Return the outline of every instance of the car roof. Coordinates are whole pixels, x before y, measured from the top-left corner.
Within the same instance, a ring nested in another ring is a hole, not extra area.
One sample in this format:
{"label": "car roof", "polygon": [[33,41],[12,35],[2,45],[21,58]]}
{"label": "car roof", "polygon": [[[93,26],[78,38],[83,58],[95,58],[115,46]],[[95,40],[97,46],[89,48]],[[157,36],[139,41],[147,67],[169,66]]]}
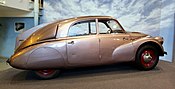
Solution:
{"label": "car roof", "polygon": [[95,18],[100,19],[112,19],[112,17],[110,16],[78,16],[80,17],[76,17],[65,19],[55,21],[58,22],[66,22],[64,21],[69,22],[80,20],[93,19],[97,19]]}
{"label": "car roof", "polygon": [[73,19],[84,19],[97,18],[113,18],[110,16],[79,16],[81,17],[70,18]]}

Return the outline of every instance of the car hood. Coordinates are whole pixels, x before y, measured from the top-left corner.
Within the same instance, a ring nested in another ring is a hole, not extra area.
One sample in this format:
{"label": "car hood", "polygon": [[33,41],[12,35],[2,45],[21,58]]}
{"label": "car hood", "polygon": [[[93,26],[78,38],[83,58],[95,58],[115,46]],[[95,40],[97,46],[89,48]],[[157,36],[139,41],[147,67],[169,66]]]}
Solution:
{"label": "car hood", "polygon": [[131,39],[136,40],[141,38],[146,37],[152,38],[156,40],[161,44],[163,44],[164,40],[163,37],[158,36],[154,37],[151,36],[143,33],[137,32],[128,32],[131,37]]}
{"label": "car hood", "polygon": [[133,39],[137,39],[148,36],[148,35],[143,33],[137,32],[128,32],[128,33],[132,38]]}
{"label": "car hood", "polygon": [[28,38],[27,38],[16,48],[15,52],[16,52],[31,45],[33,45],[44,40],[51,39],[51,38],[55,38],[56,37],[57,27],[58,26],[57,23],[54,23],[47,25],[41,28],[40,28],[34,32],[32,33],[31,34]]}

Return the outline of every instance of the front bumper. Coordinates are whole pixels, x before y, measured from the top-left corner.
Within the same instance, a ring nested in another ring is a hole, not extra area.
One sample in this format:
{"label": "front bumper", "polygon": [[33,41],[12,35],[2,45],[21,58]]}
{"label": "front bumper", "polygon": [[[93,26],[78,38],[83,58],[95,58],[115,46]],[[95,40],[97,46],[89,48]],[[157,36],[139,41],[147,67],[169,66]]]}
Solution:
{"label": "front bumper", "polygon": [[163,53],[167,55],[167,52],[163,51],[165,52]]}

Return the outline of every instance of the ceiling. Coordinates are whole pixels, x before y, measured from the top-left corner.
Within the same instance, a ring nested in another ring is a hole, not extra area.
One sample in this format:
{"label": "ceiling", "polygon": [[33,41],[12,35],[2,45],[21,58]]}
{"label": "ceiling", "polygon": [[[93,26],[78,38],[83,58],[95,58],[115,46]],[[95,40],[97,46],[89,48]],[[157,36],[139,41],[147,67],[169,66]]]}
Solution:
{"label": "ceiling", "polygon": [[15,8],[5,6],[1,5],[0,6],[0,17],[33,17],[33,15],[32,11],[28,11],[22,10]]}
{"label": "ceiling", "polygon": [[0,10],[1,14],[3,12],[19,12],[17,11],[22,12],[20,11],[24,12],[28,12],[23,10],[18,9],[5,6],[1,5],[0,6]]}

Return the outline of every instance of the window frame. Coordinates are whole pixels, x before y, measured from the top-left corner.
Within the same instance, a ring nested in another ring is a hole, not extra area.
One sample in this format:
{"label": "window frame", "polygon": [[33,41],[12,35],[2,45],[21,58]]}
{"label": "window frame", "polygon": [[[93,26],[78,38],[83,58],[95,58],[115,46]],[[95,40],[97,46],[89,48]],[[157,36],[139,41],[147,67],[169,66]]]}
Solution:
{"label": "window frame", "polygon": [[[76,21],[72,23],[71,24],[68,28],[67,32],[67,36],[65,37],[80,37],[78,36],[69,36],[69,31],[72,26],[76,23],[86,21],[91,21],[92,20],[93,21],[94,19],[96,26],[96,34],[93,35],[99,35],[100,34],[99,27],[99,20],[112,20],[116,21],[116,22],[120,27],[124,34],[125,33],[126,35],[126,32],[122,26],[116,19],[112,18],[108,19],[110,18],[94,18],[92,19],[85,19]],[[86,35],[84,36],[88,36],[90,35]]]}
{"label": "window frame", "polygon": [[[68,29],[67,33],[67,37],[80,37],[78,36],[69,36],[69,34],[71,27],[75,25],[76,23],[87,22],[88,25],[89,25],[89,22],[95,22],[95,27],[96,33],[95,34],[91,34],[92,35],[97,35],[98,34],[97,25],[97,19],[87,19],[89,20],[85,19],[87,20],[82,20],[76,21],[70,25],[70,27]],[[79,35],[82,36],[90,36],[90,34],[90,33],[87,35]],[[88,31],[89,31],[89,30],[88,29]],[[89,26],[88,26],[88,27],[89,27]]]}
{"label": "window frame", "polygon": [[[100,22],[100,20],[112,20],[116,22],[119,26],[120,27],[123,33],[126,33],[126,31],[124,29],[121,25],[117,20],[112,18],[112,19],[105,19],[105,18],[104,19],[97,19],[97,25],[98,27],[97,27],[98,28],[97,30],[98,30],[98,34],[102,34],[100,33],[100,29],[99,29],[99,22]],[[109,26],[110,29],[113,29]],[[105,23],[104,24],[106,25]],[[101,22],[102,23],[102,22]],[[108,26],[107,26],[108,27]],[[116,33],[115,34],[116,34]],[[118,34],[118,33],[117,34]]]}

